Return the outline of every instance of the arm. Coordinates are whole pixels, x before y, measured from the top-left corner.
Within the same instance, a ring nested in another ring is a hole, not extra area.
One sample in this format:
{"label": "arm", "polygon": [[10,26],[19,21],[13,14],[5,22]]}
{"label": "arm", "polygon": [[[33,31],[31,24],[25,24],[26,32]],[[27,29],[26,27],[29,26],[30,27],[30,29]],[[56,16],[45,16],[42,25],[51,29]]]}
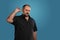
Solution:
{"label": "arm", "polygon": [[34,24],[33,31],[33,40],[37,40],[37,26],[35,20],[33,20],[33,26]]}
{"label": "arm", "polygon": [[13,18],[14,18],[17,12],[20,12],[20,10],[21,9],[17,8],[8,16],[7,21],[7,22],[12,23],[13,22]]}
{"label": "arm", "polygon": [[36,40],[37,40],[36,38],[37,34],[36,36],[37,32],[33,32],[33,39]]}

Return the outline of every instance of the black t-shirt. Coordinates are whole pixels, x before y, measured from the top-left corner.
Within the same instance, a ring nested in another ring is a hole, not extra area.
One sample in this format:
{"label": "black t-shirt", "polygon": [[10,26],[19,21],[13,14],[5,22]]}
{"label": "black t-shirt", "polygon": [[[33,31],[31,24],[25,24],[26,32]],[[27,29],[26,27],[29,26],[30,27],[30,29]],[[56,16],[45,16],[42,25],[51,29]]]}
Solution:
{"label": "black t-shirt", "polygon": [[34,19],[29,16],[28,22],[27,20],[26,20],[24,15],[23,14],[19,16],[15,16],[13,20],[13,23],[10,24],[13,24],[15,27],[15,40],[33,40],[33,32],[37,31],[36,23],[35,23]]}

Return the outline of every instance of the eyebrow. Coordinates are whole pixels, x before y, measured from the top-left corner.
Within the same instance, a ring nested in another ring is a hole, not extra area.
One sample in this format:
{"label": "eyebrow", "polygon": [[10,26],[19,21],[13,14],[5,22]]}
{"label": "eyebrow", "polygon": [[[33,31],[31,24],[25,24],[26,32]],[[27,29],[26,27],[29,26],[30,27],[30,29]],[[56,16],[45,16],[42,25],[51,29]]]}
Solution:
{"label": "eyebrow", "polygon": [[27,10],[25,11],[31,11],[29,10],[25,9]]}

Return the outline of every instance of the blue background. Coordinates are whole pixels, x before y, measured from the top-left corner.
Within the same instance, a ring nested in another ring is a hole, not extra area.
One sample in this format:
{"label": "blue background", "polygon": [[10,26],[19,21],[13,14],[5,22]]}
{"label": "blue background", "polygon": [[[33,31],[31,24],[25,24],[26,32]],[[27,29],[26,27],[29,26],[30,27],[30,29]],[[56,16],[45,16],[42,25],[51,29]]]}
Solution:
{"label": "blue background", "polygon": [[[0,0],[0,40],[13,40],[14,38],[14,29],[13,25],[10,24],[6,22],[6,19],[13,10],[17,7],[22,8],[23,5],[26,4],[30,4],[32,9],[31,12],[30,16],[31,15],[35,20],[37,25],[38,30],[37,33],[37,40],[60,40],[60,1],[58,0]],[[16,15],[20,15],[21,13],[20,12]]]}

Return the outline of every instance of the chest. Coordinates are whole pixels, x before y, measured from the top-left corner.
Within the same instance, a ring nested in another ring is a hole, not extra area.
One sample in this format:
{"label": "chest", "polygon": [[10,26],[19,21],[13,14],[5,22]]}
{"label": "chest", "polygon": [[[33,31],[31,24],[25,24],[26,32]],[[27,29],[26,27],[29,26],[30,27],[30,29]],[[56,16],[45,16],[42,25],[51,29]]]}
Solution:
{"label": "chest", "polygon": [[17,19],[16,22],[16,27],[17,25],[16,29],[18,30],[25,31],[25,32],[29,30],[30,32],[33,28],[34,24],[32,20],[30,18],[28,21],[25,19],[24,19],[20,18],[22,19]]}

